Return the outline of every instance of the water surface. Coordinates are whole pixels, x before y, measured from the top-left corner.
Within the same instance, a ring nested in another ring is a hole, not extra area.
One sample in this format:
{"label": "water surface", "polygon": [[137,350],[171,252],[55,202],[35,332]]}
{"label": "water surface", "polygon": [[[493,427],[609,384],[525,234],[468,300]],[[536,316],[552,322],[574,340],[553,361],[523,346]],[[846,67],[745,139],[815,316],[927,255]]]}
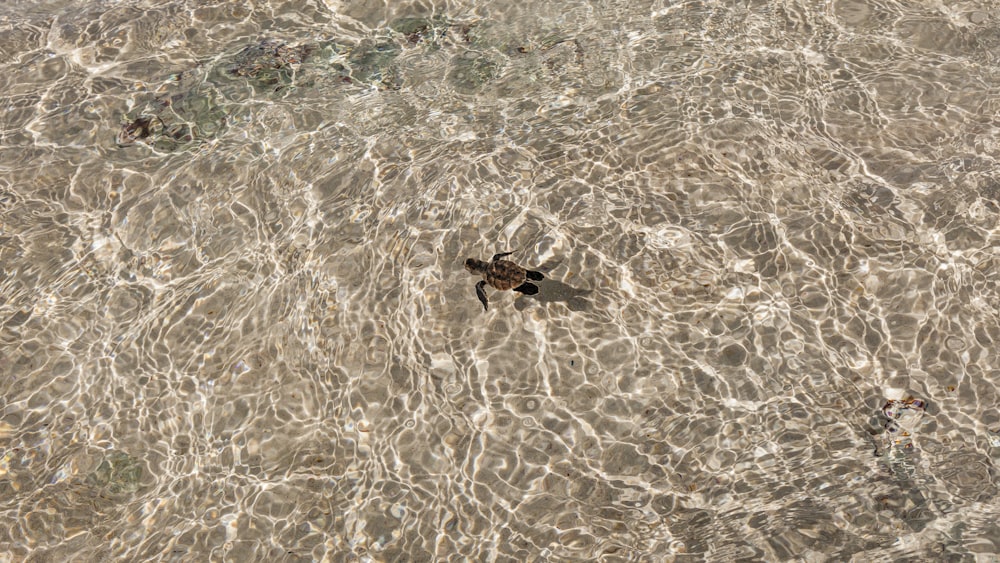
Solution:
{"label": "water surface", "polygon": [[[1000,455],[1000,290],[1000,167],[1000,19],[994,2],[765,1],[402,3],[307,1],[6,1],[0,12],[0,440],[0,560],[342,561],[995,560],[1000,549],[997,466]],[[547,274],[536,297],[490,290],[491,308],[484,313],[462,261],[508,250],[517,262]]]}

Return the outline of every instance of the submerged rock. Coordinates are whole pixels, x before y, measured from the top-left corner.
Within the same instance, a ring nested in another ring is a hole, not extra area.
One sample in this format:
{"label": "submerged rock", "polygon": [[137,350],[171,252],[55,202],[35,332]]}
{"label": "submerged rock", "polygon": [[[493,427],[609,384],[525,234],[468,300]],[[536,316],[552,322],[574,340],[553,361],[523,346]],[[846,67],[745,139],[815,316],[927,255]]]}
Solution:
{"label": "submerged rock", "polygon": [[405,17],[395,20],[389,24],[389,29],[405,38],[407,42],[414,45],[422,43],[439,46],[439,41],[447,36],[452,25],[444,16],[434,16],[429,18],[423,17]]}
{"label": "submerged rock", "polygon": [[111,451],[90,475],[87,480],[92,484],[105,489],[112,494],[128,493],[135,492],[139,487],[142,474],[142,467],[139,460],[123,452],[117,451]]}
{"label": "submerged rock", "polygon": [[911,454],[914,450],[914,436],[917,432],[926,408],[925,401],[910,397],[903,399],[896,399],[888,400],[881,409],[880,416],[883,420],[881,434],[876,437],[875,456],[886,456],[889,465],[895,475],[902,480],[912,477],[915,470],[915,466],[911,458]]}
{"label": "submerged rock", "polygon": [[227,65],[225,70],[228,75],[253,79],[257,82],[264,85],[275,85],[290,82],[297,67],[307,60],[319,47],[315,44],[307,44],[292,46],[278,41],[266,39],[245,48],[235,55],[231,64]]}
{"label": "submerged rock", "polygon": [[342,63],[338,63],[335,67],[345,82],[369,84],[381,89],[396,90],[402,85],[402,77],[395,62],[401,51],[400,47],[394,42],[386,40],[364,42],[349,50]]}
{"label": "submerged rock", "polygon": [[495,54],[487,52],[480,52],[469,50],[453,58],[451,70],[448,75],[449,81],[456,90],[461,93],[474,93],[498,77],[504,66],[501,58]]}
{"label": "submerged rock", "polygon": [[195,141],[209,139],[215,136],[227,124],[227,116],[222,107],[220,96],[215,89],[202,83],[179,93],[157,95],[125,115],[116,138],[116,144],[121,147],[127,147],[142,142],[162,152],[173,152]]}
{"label": "submerged rock", "polygon": [[159,117],[151,115],[140,115],[132,119],[128,119],[123,123],[115,142],[120,146],[127,146],[133,144],[138,141],[143,141],[157,134],[163,129],[163,124]]}
{"label": "submerged rock", "polygon": [[[582,68],[583,48],[575,38],[558,33],[546,33],[534,38],[517,34],[508,27],[488,22],[454,22],[442,16],[420,17],[400,17],[369,37],[354,43],[332,39],[295,44],[273,39],[262,39],[243,47],[214,67],[206,69],[200,67],[175,75],[137,104],[123,118],[116,136],[116,144],[121,147],[144,144],[164,152],[178,151],[193,143],[213,138],[228,125],[228,114],[245,100],[280,92],[285,97],[297,88],[330,86],[347,84],[383,90],[397,90],[403,87],[406,69],[415,67],[413,56],[448,48],[452,53],[445,76],[452,89],[460,94],[473,94],[503,79],[503,91],[517,92],[543,81],[566,81],[568,71],[576,81],[587,74]],[[406,58],[401,55],[412,49]]]}

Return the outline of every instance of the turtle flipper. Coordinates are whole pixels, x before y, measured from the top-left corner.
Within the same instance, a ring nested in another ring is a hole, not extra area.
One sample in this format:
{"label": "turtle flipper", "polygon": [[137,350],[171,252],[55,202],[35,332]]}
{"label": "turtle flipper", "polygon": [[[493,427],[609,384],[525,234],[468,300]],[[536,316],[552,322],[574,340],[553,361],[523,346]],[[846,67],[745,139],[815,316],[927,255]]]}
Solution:
{"label": "turtle flipper", "polygon": [[485,290],[486,281],[484,280],[476,283],[476,291],[478,299],[481,301],[484,307],[484,311],[488,309],[488,302]]}
{"label": "turtle flipper", "polygon": [[517,287],[513,288],[513,290],[527,295],[534,295],[538,293],[539,289],[537,285],[527,282]]}
{"label": "turtle flipper", "polygon": [[539,281],[543,280],[544,276],[541,272],[528,270],[526,273],[527,280]]}
{"label": "turtle flipper", "polygon": [[514,253],[516,251],[508,251],[510,252],[500,253],[496,254],[492,257],[491,262],[494,262],[502,258],[510,255]]}

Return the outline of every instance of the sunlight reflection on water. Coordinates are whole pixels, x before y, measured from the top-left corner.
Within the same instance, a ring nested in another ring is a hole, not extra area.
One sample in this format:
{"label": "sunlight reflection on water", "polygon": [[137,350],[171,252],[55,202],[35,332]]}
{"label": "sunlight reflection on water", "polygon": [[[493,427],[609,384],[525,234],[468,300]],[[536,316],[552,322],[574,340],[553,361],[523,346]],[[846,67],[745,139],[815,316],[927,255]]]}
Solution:
{"label": "sunlight reflection on water", "polygon": [[[825,4],[692,2],[454,4],[434,10],[336,2],[50,2],[0,10],[0,96],[4,103],[0,149],[0,470],[1,550],[21,559],[662,561],[688,554],[708,559],[966,559],[996,556],[1000,295],[994,277],[998,264],[998,27],[992,13],[968,3],[930,8],[845,0]],[[491,289],[485,313],[462,261],[507,251],[516,264],[544,273],[535,296]]]}

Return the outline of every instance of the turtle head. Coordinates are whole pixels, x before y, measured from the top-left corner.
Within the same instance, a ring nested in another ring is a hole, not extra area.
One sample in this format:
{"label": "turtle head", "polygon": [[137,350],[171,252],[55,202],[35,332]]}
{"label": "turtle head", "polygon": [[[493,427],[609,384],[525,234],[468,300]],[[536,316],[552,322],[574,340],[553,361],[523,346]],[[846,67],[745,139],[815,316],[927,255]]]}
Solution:
{"label": "turtle head", "polygon": [[474,273],[481,274],[485,272],[488,266],[486,262],[473,258],[468,258],[465,262],[465,267],[469,272]]}

